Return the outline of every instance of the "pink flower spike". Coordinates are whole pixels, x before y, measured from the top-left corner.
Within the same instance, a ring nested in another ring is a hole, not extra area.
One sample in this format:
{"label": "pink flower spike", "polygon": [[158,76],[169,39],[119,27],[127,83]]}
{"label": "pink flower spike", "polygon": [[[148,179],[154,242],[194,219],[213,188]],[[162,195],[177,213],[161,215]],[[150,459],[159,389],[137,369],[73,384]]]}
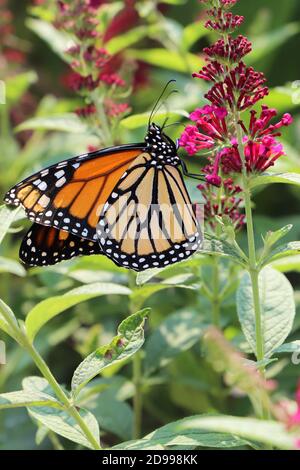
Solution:
{"label": "pink flower spike", "polygon": [[222,107],[221,108],[215,107],[214,110],[215,114],[218,118],[218,119],[222,120],[226,118],[224,117],[227,117],[228,113],[226,109]]}
{"label": "pink flower spike", "polygon": [[207,175],[205,176],[206,182],[214,186],[219,187],[221,186],[222,180],[220,176],[218,175],[215,174],[211,175]]}
{"label": "pink flower spike", "polygon": [[282,122],[284,126],[288,126],[292,124],[293,122],[293,117],[288,113],[284,114],[284,115],[282,119]]}

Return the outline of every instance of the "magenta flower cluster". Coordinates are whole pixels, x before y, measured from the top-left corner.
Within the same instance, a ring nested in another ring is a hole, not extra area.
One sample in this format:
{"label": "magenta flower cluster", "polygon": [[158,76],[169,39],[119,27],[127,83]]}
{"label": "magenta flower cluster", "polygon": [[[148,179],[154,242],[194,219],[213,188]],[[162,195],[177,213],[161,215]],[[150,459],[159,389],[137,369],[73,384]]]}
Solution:
{"label": "magenta flower cluster", "polygon": [[[292,123],[292,118],[290,114],[285,114],[279,121],[272,123],[277,115],[277,111],[263,105],[260,113],[252,109],[258,102],[267,96],[269,92],[264,74],[256,71],[243,62],[244,57],[251,52],[252,46],[250,41],[246,37],[239,35],[235,38],[231,35],[244,20],[243,16],[235,15],[228,11],[232,6],[236,4],[237,0],[199,0],[209,8],[207,12],[209,18],[205,25],[222,36],[212,46],[204,48],[207,64],[198,72],[193,74],[194,78],[200,79],[211,82],[211,87],[205,96],[211,104],[192,111],[190,118],[193,123],[187,126],[180,139],[180,146],[184,147],[189,155],[204,154],[208,156],[209,164],[204,170],[206,174],[206,183],[220,187],[223,178],[227,179],[237,173],[241,173],[244,165],[248,173],[257,173],[264,172],[272,166],[284,153],[283,147],[277,138],[281,135],[280,129]],[[236,132],[236,121],[243,133],[244,155],[240,155]]]}

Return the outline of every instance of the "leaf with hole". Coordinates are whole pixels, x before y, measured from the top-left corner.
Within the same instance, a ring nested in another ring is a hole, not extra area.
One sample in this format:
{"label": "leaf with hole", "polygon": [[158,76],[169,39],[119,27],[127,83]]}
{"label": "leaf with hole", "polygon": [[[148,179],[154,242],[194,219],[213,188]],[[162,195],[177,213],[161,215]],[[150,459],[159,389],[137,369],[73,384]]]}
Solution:
{"label": "leaf with hole", "polygon": [[84,386],[104,369],[112,365],[129,358],[140,349],[144,342],[144,324],[146,316],[150,313],[150,309],[146,308],[131,315],[124,320],[118,327],[117,336],[114,337],[110,343],[99,348],[83,360],[74,372],[72,380],[72,392],[75,397]]}
{"label": "leaf with hole", "polygon": [[208,448],[215,448],[222,449],[240,447],[249,445],[248,441],[232,433],[222,432],[212,432],[209,430],[202,429],[196,426],[194,428],[191,423],[194,418],[196,422],[196,416],[191,418],[186,418],[173,422],[155,430],[141,439],[134,441],[125,442],[113,447],[113,449],[130,450],[136,450],[167,449],[172,450],[176,446],[181,446],[182,449],[201,447]]}

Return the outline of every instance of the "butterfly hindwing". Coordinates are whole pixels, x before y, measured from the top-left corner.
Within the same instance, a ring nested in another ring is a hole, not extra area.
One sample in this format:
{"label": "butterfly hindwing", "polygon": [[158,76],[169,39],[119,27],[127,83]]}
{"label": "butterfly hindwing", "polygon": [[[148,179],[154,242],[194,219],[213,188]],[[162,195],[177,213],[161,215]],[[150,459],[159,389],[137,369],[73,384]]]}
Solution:
{"label": "butterfly hindwing", "polygon": [[6,194],[5,203],[18,206],[22,205],[31,221],[47,226],[52,226],[72,233],[77,236],[91,240],[97,240],[96,229],[100,211],[100,207],[104,204],[122,175],[131,163],[141,152],[141,143],[133,146],[123,146],[94,152],[76,157],[51,166],[31,176],[14,187]]}
{"label": "butterfly hindwing", "polygon": [[149,154],[145,152],[134,161],[123,176],[106,203],[101,214],[97,231],[102,251],[118,265],[140,271],[155,267],[164,267],[189,257],[199,248],[201,241],[200,228],[181,174],[177,166],[169,164],[153,164],[153,160]]}
{"label": "butterfly hindwing", "polygon": [[102,251],[98,243],[82,238],[75,236],[70,233],[50,227],[37,224],[33,224],[25,236],[22,242],[19,253],[21,261],[30,266],[42,266],[53,265],[61,261],[67,260],[76,256],[96,254],[101,254]]}

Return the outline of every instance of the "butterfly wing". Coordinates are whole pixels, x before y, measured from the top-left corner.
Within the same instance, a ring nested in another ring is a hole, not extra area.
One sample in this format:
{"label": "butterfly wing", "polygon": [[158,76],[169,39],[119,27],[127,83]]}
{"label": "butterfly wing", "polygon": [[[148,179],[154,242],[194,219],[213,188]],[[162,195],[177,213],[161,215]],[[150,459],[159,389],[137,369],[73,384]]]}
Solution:
{"label": "butterfly wing", "polygon": [[25,236],[20,247],[19,255],[22,262],[30,266],[42,266],[53,265],[61,261],[70,259],[76,256],[96,254],[101,254],[102,251],[98,243],[82,238],[75,236],[71,233],[34,223]]}
{"label": "butterfly wing", "polygon": [[189,257],[199,248],[201,241],[200,228],[181,174],[178,168],[172,165],[157,165],[148,153],[143,153],[131,164],[110,196],[101,213],[97,230],[100,245],[104,253],[118,265],[140,271],[154,267],[163,267]]}
{"label": "butterfly wing", "polygon": [[142,143],[129,146],[117,147],[85,154],[53,165],[31,176],[12,188],[5,196],[5,203],[23,206],[30,220],[46,226],[50,226],[70,232],[77,236],[91,240],[96,240],[96,226],[99,216],[100,208],[106,201],[121,177],[131,163],[141,152]]}

